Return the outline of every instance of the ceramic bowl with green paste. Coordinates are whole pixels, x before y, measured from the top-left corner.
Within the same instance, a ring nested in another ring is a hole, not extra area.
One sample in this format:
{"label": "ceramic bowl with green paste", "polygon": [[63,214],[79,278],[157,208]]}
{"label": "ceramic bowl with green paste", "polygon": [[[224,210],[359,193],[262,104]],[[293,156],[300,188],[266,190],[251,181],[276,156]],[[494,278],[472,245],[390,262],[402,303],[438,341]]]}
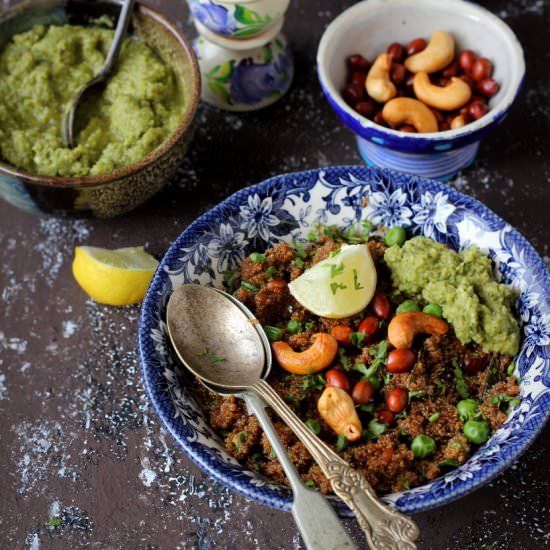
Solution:
{"label": "ceramic bowl with green paste", "polygon": [[140,4],[136,4],[128,37],[124,42],[116,68],[108,82],[89,95],[78,112],[76,123],[76,146],[71,149],[64,145],[61,130],[63,116],[74,93],[101,68],[112,39],[114,26],[120,7],[116,1],[89,2],[82,0],[48,0],[40,2],[24,2],[0,14],[0,197],[20,208],[35,213],[112,217],[135,208],[167,184],[186,152],[200,95],[200,75],[194,53],[182,33],[155,10]]}

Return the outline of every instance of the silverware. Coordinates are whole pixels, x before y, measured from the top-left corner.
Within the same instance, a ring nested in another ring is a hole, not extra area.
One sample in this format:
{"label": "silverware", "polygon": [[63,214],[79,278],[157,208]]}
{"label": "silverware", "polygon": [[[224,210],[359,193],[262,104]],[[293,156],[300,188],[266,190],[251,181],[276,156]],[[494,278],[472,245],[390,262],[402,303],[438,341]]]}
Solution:
{"label": "silverware", "polygon": [[381,502],[365,478],[348,464],[310,431],[266,381],[271,365],[270,347],[264,345],[266,337],[257,319],[247,317],[241,308],[234,303],[233,299],[224,293],[205,286],[187,284],[178,288],[172,293],[167,306],[167,323],[168,331],[178,357],[197,377],[208,384],[233,391],[249,391],[262,397],[301,440],[329,480],[335,493],[346,503],[355,514],[371,548],[403,550],[417,548],[414,543],[419,533],[417,526],[411,519]]}
{"label": "silverware", "polygon": [[97,74],[82,86],[78,90],[71,100],[70,106],[64,117],[62,130],[64,143],[68,147],[73,148],[75,144],[74,137],[74,121],[77,110],[82,98],[91,88],[107,79],[116,64],[122,43],[131,19],[133,8],[136,0],[124,0],[119,17],[112,42],[104,64]]}

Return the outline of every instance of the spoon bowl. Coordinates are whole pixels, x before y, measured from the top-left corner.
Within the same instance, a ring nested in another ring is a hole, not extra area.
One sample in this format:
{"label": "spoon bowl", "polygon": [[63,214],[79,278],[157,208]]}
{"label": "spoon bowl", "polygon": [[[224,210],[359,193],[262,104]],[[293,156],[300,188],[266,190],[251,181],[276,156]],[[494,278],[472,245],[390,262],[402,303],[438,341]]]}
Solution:
{"label": "spoon bowl", "polygon": [[243,390],[267,376],[271,366],[271,352],[264,345],[255,327],[257,320],[248,318],[244,312],[223,294],[211,288],[199,285],[187,284],[179,287],[172,293],[167,306],[167,325],[169,334],[178,357],[191,372],[208,384],[226,389]]}

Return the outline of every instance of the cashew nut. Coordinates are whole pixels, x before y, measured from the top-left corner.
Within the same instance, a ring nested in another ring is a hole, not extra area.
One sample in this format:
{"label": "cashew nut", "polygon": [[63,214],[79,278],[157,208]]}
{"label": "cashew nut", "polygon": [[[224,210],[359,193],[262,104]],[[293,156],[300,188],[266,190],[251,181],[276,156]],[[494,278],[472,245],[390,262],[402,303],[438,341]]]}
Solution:
{"label": "cashew nut", "polygon": [[471,98],[472,91],[469,85],[461,79],[457,77],[452,77],[450,82],[447,86],[443,87],[436,86],[431,83],[427,73],[422,71],[416,74],[414,78],[413,85],[414,93],[419,100],[430,106],[443,110],[454,110],[459,108],[466,104]]}
{"label": "cashew nut", "polygon": [[448,324],[440,318],[420,311],[406,312],[397,314],[390,322],[388,326],[388,340],[396,349],[410,349],[413,344],[414,337],[418,334],[440,335],[446,333],[449,328]]}
{"label": "cashew nut", "polygon": [[411,98],[400,97],[391,100],[387,102],[382,111],[382,116],[384,120],[394,127],[398,127],[404,124],[409,124],[415,127],[418,133],[438,132],[438,125],[436,117],[433,113],[426,105],[419,101]]}
{"label": "cashew nut", "polygon": [[336,356],[338,349],[338,344],[335,338],[331,335],[327,333],[318,333],[313,335],[314,341],[312,345],[307,349],[301,352],[296,352],[286,343],[281,341],[272,343],[272,347],[276,360],[282,368],[294,374],[301,375],[305,375],[321,371],[330,365]]}
{"label": "cashew nut", "polygon": [[362,431],[362,427],[361,422],[356,411],[354,402],[351,396],[345,391],[336,387],[326,387],[318,401],[317,407],[320,415],[331,428],[339,435],[345,436],[348,441],[356,441],[361,437]]}
{"label": "cashew nut", "polygon": [[397,91],[395,85],[391,82],[390,75],[390,71],[392,63],[392,59],[388,54],[384,52],[377,57],[370,69],[367,75],[365,83],[366,91],[371,98],[380,103],[384,103],[396,96]]}
{"label": "cashew nut", "polygon": [[442,30],[437,30],[432,35],[430,41],[424,50],[409,57],[405,61],[405,67],[411,72],[416,73],[423,71],[430,73],[438,71],[444,68],[453,61],[455,49],[455,42],[452,35]]}

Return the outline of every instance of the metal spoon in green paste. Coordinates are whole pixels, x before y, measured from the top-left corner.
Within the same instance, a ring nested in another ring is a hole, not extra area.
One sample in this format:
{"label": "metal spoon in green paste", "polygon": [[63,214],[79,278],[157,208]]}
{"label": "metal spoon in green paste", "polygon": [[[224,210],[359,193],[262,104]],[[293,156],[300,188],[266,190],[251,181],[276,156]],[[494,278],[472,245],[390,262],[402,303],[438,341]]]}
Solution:
{"label": "metal spoon in green paste", "polygon": [[117,61],[121,46],[131,19],[134,5],[136,0],[125,0],[122,6],[111,45],[104,64],[97,74],[80,88],[74,96],[71,101],[69,109],[64,117],[62,130],[64,143],[68,147],[72,148],[75,146],[74,125],[76,112],[82,98],[91,88],[107,79],[115,66]]}

